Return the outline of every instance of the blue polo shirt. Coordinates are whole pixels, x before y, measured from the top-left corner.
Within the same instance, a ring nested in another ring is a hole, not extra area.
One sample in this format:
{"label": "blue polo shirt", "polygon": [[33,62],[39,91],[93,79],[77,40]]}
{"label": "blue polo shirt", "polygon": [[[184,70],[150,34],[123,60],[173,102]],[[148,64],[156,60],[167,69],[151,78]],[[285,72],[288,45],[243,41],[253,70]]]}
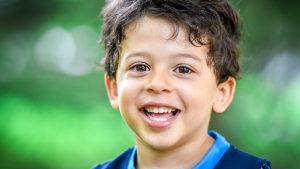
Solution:
{"label": "blue polo shirt", "polygon": [[[230,146],[230,145],[223,136],[214,131],[209,131],[208,133],[211,137],[215,139],[215,141],[214,143],[208,152],[202,160],[194,167],[191,169],[193,169],[214,168],[219,161]],[[130,159],[128,164],[127,169],[135,169],[134,165],[134,161],[136,157],[136,153],[137,149],[136,146],[135,146],[131,154]]]}

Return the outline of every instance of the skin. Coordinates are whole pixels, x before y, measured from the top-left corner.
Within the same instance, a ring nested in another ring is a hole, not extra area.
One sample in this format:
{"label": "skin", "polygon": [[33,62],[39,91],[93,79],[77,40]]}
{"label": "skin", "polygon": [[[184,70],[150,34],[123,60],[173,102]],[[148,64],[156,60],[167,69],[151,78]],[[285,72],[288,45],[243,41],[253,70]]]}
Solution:
{"label": "skin", "polygon": [[[212,110],[218,113],[222,113],[229,105],[233,98],[236,83],[235,79],[231,77],[224,83],[217,85],[217,80],[211,68],[207,66],[206,61],[207,54],[209,49],[208,46],[196,47],[187,42],[187,36],[184,28],[180,28],[178,36],[172,40],[169,39],[173,32],[173,25],[168,21],[163,19],[151,17],[144,17],[127,26],[125,30],[126,37],[122,43],[118,69],[116,79],[105,77],[105,81],[109,97],[112,107],[120,110],[121,114],[125,121],[135,134],[135,139],[137,147],[137,164],[136,168],[148,169],[159,168],[191,168],[198,164],[209,150],[213,144],[215,140],[207,134],[210,117]],[[168,104],[173,106],[180,110],[180,113],[176,120],[167,127],[159,129],[150,127],[141,116],[141,110],[145,104],[150,102]]]}

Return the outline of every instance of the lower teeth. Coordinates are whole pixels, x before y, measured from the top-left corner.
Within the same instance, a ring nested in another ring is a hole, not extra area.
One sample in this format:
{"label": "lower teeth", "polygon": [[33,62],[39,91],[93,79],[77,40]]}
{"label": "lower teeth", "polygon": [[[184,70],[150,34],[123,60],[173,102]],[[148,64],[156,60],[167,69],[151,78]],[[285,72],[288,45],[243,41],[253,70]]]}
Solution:
{"label": "lower teeth", "polygon": [[170,116],[172,117],[164,118],[159,118],[153,117],[149,114],[151,113],[146,112],[145,114],[151,119],[155,121],[166,121],[173,117],[175,115]]}

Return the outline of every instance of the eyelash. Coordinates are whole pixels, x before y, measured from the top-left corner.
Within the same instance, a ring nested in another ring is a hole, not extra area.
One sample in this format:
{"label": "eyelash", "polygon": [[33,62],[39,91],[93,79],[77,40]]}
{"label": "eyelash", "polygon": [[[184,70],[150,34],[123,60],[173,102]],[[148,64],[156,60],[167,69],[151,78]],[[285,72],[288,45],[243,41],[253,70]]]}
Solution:
{"label": "eyelash", "polygon": [[185,68],[189,71],[186,73],[181,73],[182,74],[189,74],[194,72],[189,66],[183,65],[179,65],[175,70],[175,72],[180,73],[180,72],[179,71],[180,68]]}
{"label": "eyelash", "polygon": [[[145,65],[147,64],[141,63],[136,63],[132,65],[129,69],[130,70],[136,69],[133,71],[140,72],[148,71],[150,70],[149,66]],[[182,74],[189,74],[194,72],[196,72],[192,70],[189,66],[184,65],[180,65],[174,70],[176,73],[180,73],[179,71],[181,71],[178,69],[183,68],[185,68],[189,71],[186,73],[181,73]],[[140,71],[137,70],[138,66],[146,66],[144,67],[148,70]]]}
{"label": "eyelash", "polygon": [[149,71],[150,69],[146,64],[142,63],[136,63],[132,65],[129,69],[130,70],[136,69],[133,71],[139,72],[141,72],[137,70],[138,66],[145,66],[146,69],[149,69],[144,71]]}

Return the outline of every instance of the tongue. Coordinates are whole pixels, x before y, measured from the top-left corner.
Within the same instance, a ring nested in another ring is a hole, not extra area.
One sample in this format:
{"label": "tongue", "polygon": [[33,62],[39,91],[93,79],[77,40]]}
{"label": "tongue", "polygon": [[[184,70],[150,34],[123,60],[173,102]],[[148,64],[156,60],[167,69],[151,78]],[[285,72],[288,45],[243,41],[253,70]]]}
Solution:
{"label": "tongue", "polygon": [[155,113],[151,112],[151,116],[153,117],[160,118],[168,118],[172,116],[174,114],[172,113]]}

